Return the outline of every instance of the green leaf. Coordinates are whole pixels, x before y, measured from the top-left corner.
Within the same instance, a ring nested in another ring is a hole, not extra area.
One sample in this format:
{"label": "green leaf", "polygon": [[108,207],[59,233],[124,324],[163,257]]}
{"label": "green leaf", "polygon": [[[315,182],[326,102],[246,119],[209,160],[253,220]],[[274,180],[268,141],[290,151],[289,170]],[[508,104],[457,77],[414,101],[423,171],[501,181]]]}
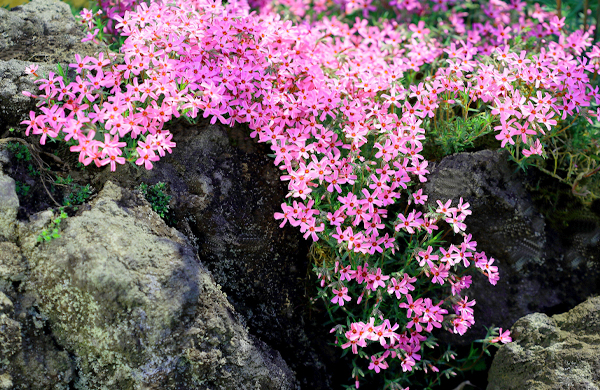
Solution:
{"label": "green leaf", "polygon": [[[64,71],[60,63],[58,63],[57,66],[59,75],[63,77],[64,78],[65,76]],[[64,81],[66,81],[65,79]]]}
{"label": "green leaf", "polygon": [[471,369],[473,371],[482,371],[487,369],[487,367],[484,359],[480,359]]}

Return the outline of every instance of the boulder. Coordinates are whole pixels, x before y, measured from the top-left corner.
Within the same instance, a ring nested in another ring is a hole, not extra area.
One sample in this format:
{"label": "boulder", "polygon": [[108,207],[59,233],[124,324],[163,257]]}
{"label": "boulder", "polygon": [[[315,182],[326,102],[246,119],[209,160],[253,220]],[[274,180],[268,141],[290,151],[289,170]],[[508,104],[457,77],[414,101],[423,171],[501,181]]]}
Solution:
{"label": "boulder", "polygon": [[589,299],[568,312],[550,317],[541,313],[530,314],[518,320],[512,328],[513,342],[502,346],[498,351],[494,359],[489,373],[487,390],[514,390],[518,389],[539,390],[587,390],[600,389],[600,316],[600,296]]}
{"label": "boulder", "polygon": [[[90,42],[82,43],[85,33],[74,17],[68,4],[57,0],[35,0],[8,10],[0,7],[0,134],[9,128],[19,126],[20,122],[29,118],[29,111],[35,109],[35,100],[23,95],[22,90],[35,94],[40,92],[30,75],[25,74],[25,68],[33,63],[39,65],[38,74],[46,78],[50,72],[58,73],[57,64],[60,63],[65,71],[69,70],[68,64],[75,62],[75,54],[92,56],[99,50],[99,46]],[[72,79],[75,73],[71,72]]]}
{"label": "boulder", "polygon": [[[453,343],[468,343],[485,335],[484,326],[497,326],[509,329],[517,319],[534,312],[558,313],[573,307],[593,295],[600,293],[600,215],[589,212],[570,226],[551,225],[525,185],[533,179],[516,171],[509,162],[506,150],[485,150],[474,153],[461,153],[447,157],[433,167],[424,188],[430,206],[437,208],[436,200],[453,199],[455,206],[461,196],[470,205],[471,215],[464,221],[477,244],[477,251],[484,251],[488,257],[493,257],[500,273],[500,281],[493,287],[483,275],[474,275],[472,287],[464,294],[477,301],[474,327],[462,337],[452,338]],[[462,242],[462,237],[454,236],[454,243]]]}
{"label": "boulder", "polygon": [[[14,317],[23,319],[21,326],[40,330],[49,340],[36,346],[41,356],[25,347],[30,341],[20,341],[11,333],[9,365],[0,366],[0,375],[9,374],[16,388],[41,389],[70,388],[92,389],[111,388],[126,389],[149,388],[174,389],[291,389],[296,387],[294,375],[278,353],[250,335],[226,297],[199,261],[193,248],[182,234],[166,225],[152,210],[143,197],[108,182],[95,200],[76,215],[62,222],[61,238],[41,243],[36,240],[49,216],[19,227],[19,241],[21,250],[30,267],[25,280],[11,293],[20,299]],[[0,320],[14,326],[1,327],[9,330],[20,324],[3,316]]]}
{"label": "boulder", "polygon": [[[123,166],[115,173],[107,171],[97,174],[83,172],[74,175],[100,189],[106,180],[116,180],[122,187],[133,188],[141,182],[151,183],[164,182],[173,198],[170,205],[173,212],[174,226],[192,241],[201,259],[225,293],[236,311],[241,314],[250,331],[280,353],[294,371],[305,388],[320,389],[331,389],[335,362],[339,360],[339,351],[327,344],[333,340],[321,324],[327,320],[309,312],[307,290],[314,289],[316,282],[310,279],[312,268],[307,256],[310,243],[303,239],[298,229],[287,225],[282,229],[272,215],[279,211],[288,191],[279,178],[279,172],[269,157],[269,147],[248,137],[248,130],[240,126],[229,128],[202,120],[195,126],[181,120],[168,124],[177,146],[150,171]],[[340,369],[342,377],[344,381],[350,373]]]}
{"label": "boulder", "polygon": [[16,219],[19,207],[19,200],[15,191],[15,181],[10,177],[0,172],[0,236],[7,240],[14,240],[16,231]]}

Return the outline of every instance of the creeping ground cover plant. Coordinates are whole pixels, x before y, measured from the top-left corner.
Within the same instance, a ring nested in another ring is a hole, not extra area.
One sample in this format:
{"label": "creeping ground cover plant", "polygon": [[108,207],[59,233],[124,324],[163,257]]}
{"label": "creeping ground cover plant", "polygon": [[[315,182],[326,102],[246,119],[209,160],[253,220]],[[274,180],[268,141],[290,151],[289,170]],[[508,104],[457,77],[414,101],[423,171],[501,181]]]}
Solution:
{"label": "creeping ground cover plant", "polygon": [[[427,181],[429,163],[423,154],[452,153],[487,137],[510,152],[511,159],[520,167],[535,166],[567,182],[584,197],[593,198],[599,163],[596,125],[600,98],[596,82],[600,47],[591,45],[592,28],[568,33],[561,18],[537,6],[528,10],[523,2],[482,1],[482,6],[453,1],[292,1],[252,3],[262,8],[252,11],[246,1],[180,0],[168,2],[156,1],[123,8],[105,5],[103,12],[82,11],[82,20],[91,33],[86,39],[103,39],[115,32],[121,54],[105,51],[93,57],[77,57],[71,67],[76,77],[70,81],[64,71],[41,76],[34,65],[27,69],[39,85],[39,113],[31,112],[25,134],[39,135],[41,145],[50,139],[66,142],[82,164],[114,169],[127,162],[149,169],[176,146],[167,122],[180,116],[194,123],[199,115],[224,125],[247,124],[251,137],[270,144],[274,161],[288,185],[289,195],[274,218],[299,228],[305,239],[311,240],[320,297],[326,305],[332,324],[332,341],[353,358],[352,387],[359,387],[361,381],[379,381],[387,388],[428,388],[439,384],[442,377],[473,367],[492,344],[511,342],[509,331],[491,328],[483,340],[483,349],[462,360],[451,350],[440,348],[431,332],[448,331],[462,336],[476,321],[468,289],[474,278],[485,278],[494,286],[501,276],[494,259],[477,250],[476,238],[466,232],[470,204],[461,199],[430,199],[420,186]],[[575,153],[573,140],[586,145],[587,154]],[[545,159],[551,153],[555,169],[549,172]],[[376,18],[387,11],[388,18]]]}

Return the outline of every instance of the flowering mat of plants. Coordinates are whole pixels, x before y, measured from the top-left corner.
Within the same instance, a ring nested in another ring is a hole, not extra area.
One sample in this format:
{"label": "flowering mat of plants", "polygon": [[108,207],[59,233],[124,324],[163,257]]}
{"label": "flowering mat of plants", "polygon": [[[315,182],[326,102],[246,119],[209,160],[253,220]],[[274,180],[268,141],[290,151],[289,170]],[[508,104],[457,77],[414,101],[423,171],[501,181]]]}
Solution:
{"label": "flowering mat of plants", "polygon": [[[318,295],[330,313],[332,341],[353,358],[351,387],[377,382],[390,389],[433,388],[445,378],[474,366],[491,346],[512,341],[508,330],[490,328],[477,351],[460,358],[448,347],[441,348],[431,332],[440,328],[462,336],[474,324],[473,307],[476,302],[467,295],[473,278],[487,278],[492,289],[502,273],[493,259],[477,249],[477,238],[466,232],[470,205],[462,199],[429,199],[419,184],[427,181],[429,159],[447,155],[484,141],[507,149],[516,168],[534,167],[568,185],[584,203],[598,198],[598,121],[600,97],[596,80],[599,66],[600,46],[593,44],[595,29],[585,8],[583,18],[565,19],[558,10],[516,0],[469,2],[449,0],[422,1],[320,0],[247,1],[179,0],[141,2],[100,2],[94,10],[81,10],[80,19],[88,34],[85,40],[108,43],[113,50],[99,51],[95,57],[77,55],[71,65],[77,77],[70,81],[64,68],[45,76],[33,64],[27,71],[39,86],[39,112],[31,112],[25,135],[38,135],[42,146],[50,138],[67,143],[83,165],[107,166],[114,171],[119,164],[134,163],[149,170],[177,145],[167,127],[172,118],[183,117],[194,124],[199,115],[227,126],[246,124],[252,138],[270,145],[274,161],[290,191],[275,218],[296,227],[312,243],[311,252],[319,284]],[[444,241],[448,234],[462,237],[456,246]]]}

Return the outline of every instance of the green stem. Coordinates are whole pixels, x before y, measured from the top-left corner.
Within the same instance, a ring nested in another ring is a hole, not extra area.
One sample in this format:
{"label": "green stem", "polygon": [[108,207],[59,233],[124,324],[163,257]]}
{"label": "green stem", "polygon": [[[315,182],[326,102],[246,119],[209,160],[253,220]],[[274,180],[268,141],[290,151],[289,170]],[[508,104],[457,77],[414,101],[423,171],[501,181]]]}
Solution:
{"label": "green stem", "polygon": [[584,34],[587,30],[587,20],[589,5],[589,0],[584,0],[583,11],[583,28]]}

